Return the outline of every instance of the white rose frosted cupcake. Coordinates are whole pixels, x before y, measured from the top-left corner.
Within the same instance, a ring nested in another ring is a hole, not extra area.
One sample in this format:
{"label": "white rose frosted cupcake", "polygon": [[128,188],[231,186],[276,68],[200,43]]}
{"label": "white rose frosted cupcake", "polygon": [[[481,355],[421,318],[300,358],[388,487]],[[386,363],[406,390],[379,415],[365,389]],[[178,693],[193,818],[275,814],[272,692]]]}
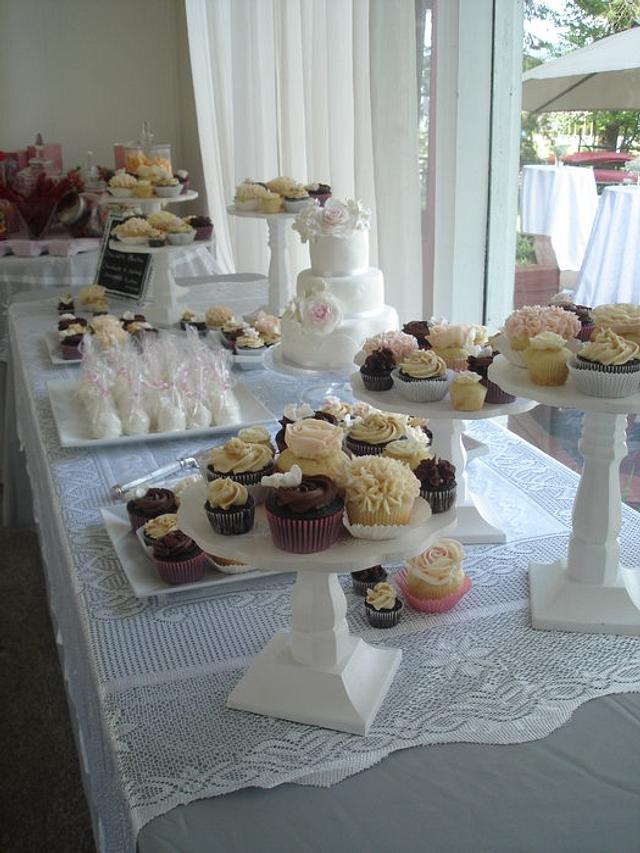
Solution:
{"label": "white rose frosted cupcake", "polygon": [[400,363],[398,368],[392,372],[392,376],[394,387],[404,398],[416,402],[432,402],[440,400],[446,395],[448,388],[447,366],[444,360],[431,350],[416,350]]}
{"label": "white rose frosted cupcake", "polygon": [[453,607],[471,587],[471,581],[465,574],[463,568],[464,549],[461,543],[453,539],[443,539],[420,554],[407,560],[402,571],[396,578],[409,604],[414,608],[428,612],[445,612]]}

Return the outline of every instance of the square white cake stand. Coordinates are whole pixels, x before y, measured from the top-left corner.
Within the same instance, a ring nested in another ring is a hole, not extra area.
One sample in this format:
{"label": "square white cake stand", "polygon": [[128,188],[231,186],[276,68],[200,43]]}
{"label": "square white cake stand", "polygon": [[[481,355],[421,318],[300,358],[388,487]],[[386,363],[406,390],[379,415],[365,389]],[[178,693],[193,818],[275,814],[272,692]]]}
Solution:
{"label": "square white cake stand", "polygon": [[640,569],[621,566],[618,535],[621,527],[622,509],[619,475],[620,461],[627,455],[626,434],[627,413],[640,413],[640,392],[625,398],[598,398],[583,394],[576,387],[570,375],[565,385],[557,387],[538,386],[530,381],[527,370],[513,365],[500,355],[489,369],[489,377],[509,393],[526,395],[548,406],[576,408],[584,412],[581,438],[578,446],[584,458],[583,469],[574,504],[572,526],[567,559],[550,564],[530,564],[529,573],[532,624],[534,628],[593,633],[640,635]]}
{"label": "square white cake stand", "polygon": [[[198,483],[182,494],[178,517],[179,527],[205,551],[241,560],[263,570],[296,571],[297,577],[292,594],[290,628],[277,633],[257,656],[226,701],[228,707],[362,735],[366,735],[391,684],[401,660],[402,650],[375,648],[349,633],[346,617],[346,600],[337,573],[361,570],[381,562],[398,562],[421,552],[435,539],[452,531],[456,522],[453,510],[411,525],[397,539],[380,541],[353,539],[346,534],[334,546],[323,552],[300,555],[278,550],[273,543],[263,505],[257,507],[254,527],[249,533],[237,536],[220,536],[212,530],[204,510],[207,486]],[[418,522],[421,513],[426,517],[423,499],[417,499],[413,518]]]}
{"label": "square white cake stand", "polygon": [[470,421],[487,419],[503,415],[512,415],[524,413],[537,405],[536,401],[519,397],[511,403],[495,404],[485,404],[479,411],[465,412],[454,410],[447,394],[443,400],[429,403],[418,403],[405,399],[394,388],[381,392],[370,392],[364,386],[360,373],[356,371],[350,378],[352,391],[355,398],[387,411],[429,418],[429,427],[433,433],[432,447],[434,454],[449,461],[455,466],[457,487],[455,508],[457,520],[456,538],[464,544],[506,543],[506,535],[499,525],[499,521],[488,502],[480,495],[471,493],[468,484],[467,464],[468,454],[464,441],[464,432]]}

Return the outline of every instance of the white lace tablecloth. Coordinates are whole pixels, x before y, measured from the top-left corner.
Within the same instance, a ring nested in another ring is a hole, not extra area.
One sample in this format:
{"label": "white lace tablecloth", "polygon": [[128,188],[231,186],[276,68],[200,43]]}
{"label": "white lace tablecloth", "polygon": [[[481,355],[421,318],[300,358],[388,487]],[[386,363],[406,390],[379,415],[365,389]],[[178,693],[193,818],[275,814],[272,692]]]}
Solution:
{"label": "white lace tablecloth", "polygon": [[[407,610],[398,627],[379,633],[365,623],[362,600],[350,594],[346,576],[349,628],[372,643],[403,647],[401,669],[368,737],[364,738],[225,709],[224,700],[248,663],[276,630],[287,625],[291,575],[268,577],[214,596],[206,591],[146,600],[134,598],[100,521],[99,507],[109,501],[109,486],[182,455],[203,449],[208,444],[188,439],[90,452],[60,449],[45,389],[46,378],[74,375],[74,368],[49,366],[39,333],[50,327],[51,314],[22,315],[13,308],[10,315],[18,426],[26,451],[49,586],[51,607],[63,653],[97,835],[108,852],[134,851],[136,834],[146,822],[180,804],[250,786],[268,788],[287,782],[328,786],[379,762],[392,751],[416,745],[464,741],[494,744],[521,742],[544,737],[568,719],[579,704],[604,694],[640,690],[640,639],[538,632],[529,627],[526,567],[530,561],[551,561],[565,552],[577,479],[573,473],[492,422],[475,422],[471,434],[491,445],[491,455],[470,464],[471,487],[493,501],[508,533],[507,545],[468,547],[465,568],[473,580],[473,589],[452,612],[430,617]],[[257,371],[242,375],[242,381],[277,412],[295,395],[292,380]],[[631,560],[640,551],[640,516],[625,506],[621,538],[623,559]]]}
{"label": "white lace tablecloth", "polygon": [[521,228],[523,233],[546,235],[550,237],[560,270],[580,270],[585,250],[598,205],[597,189],[592,169],[566,166],[529,165],[523,167],[523,177],[521,203]]}

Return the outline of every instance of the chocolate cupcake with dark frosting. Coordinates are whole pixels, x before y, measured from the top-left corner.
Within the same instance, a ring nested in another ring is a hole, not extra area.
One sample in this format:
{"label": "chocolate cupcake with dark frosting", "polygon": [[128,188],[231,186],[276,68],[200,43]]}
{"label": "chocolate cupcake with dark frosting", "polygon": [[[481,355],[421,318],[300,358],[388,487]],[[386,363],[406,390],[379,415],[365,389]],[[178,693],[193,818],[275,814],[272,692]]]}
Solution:
{"label": "chocolate cupcake with dark frosting", "polygon": [[282,550],[293,553],[313,553],[325,550],[337,541],[341,531],[344,504],[333,481],[328,477],[321,475],[303,477],[300,467],[294,464],[289,472],[263,477],[262,484],[271,487],[266,502],[265,508],[274,544]]}
{"label": "chocolate cupcake with dark frosting", "polygon": [[377,583],[386,581],[388,574],[382,565],[375,565],[360,571],[351,573],[353,588],[354,593],[364,596],[367,594],[367,590],[373,588]]}
{"label": "chocolate cupcake with dark frosting", "polygon": [[515,396],[506,392],[498,385],[488,378],[488,370],[498,352],[493,350],[493,352],[477,356],[469,356],[467,360],[468,364],[468,370],[481,376],[481,384],[487,388],[486,402],[492,404],[509,403],[515,401]]}
{"label": "chocolate cupcake with dark frosting", "polygon": [[391,374],[396,365],[392,351],[387,348],[381,348],[372,352],[366,359],[360,370],[363,383],[367,389],[373,392],[385,391],[389,389],[393,386],[393,382]]}
{"label": "chocolate cupcake with dark frosting", "polygon": [[577,336],[579,340],[586,342],[590,341],[595,325],[591,313],[591,307],[568,302],[566,303],[559,303],[559,307],[568,312],[575,314],[580,321],[581,325],[581,330]]}
{"label": "chocolate cupcake with dark frosting", "polygon": [[434,514],[447,511],[454,504],[456,495],[456,470],[454,465],[445,459],[435,458],[422,460],[413,472],[421,483],[420,494],[429,503]]}
{"label": "chocolate cupcake with dark frosting", "polygon": [[155,542],[152,549],[152,558],[160,576],[165,582],[173,585],[198,581],[203,577],[206,560],[204,553],[192,539],[178,529],[166,534]]}
{"label": "chocolate cupcake with dark frosting", "polygon": [[427,339],[430,329],[428,322],[424,320],[414,320],[403,325],[403,333],[410,335],[415,338],[420,349],[431,349],[431,345]]}
{"label": "chocolate cupcake with dark frosting", "polygon": [[178,512],[174,494],[171,490],[163,488],[149,488],[144,496],[130,500],[126,506],[132,528],[135,531],[149,520],[164,514]]}

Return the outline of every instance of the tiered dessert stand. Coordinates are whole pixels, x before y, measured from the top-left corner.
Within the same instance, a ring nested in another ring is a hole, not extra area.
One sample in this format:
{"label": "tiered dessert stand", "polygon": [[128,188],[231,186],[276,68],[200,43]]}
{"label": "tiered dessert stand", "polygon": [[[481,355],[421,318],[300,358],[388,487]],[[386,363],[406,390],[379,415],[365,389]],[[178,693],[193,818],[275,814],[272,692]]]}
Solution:
{"label": "tiered dessert stand", "polygon": [[171,327],[179,321],[183,308],[178,302],[180,296],[188,293],[187,289],[177,285],[171,268],[171,261],[179,254],[191,250],[195,247],[206,247],[211,245],[211,241],[197,241],[184,245],[170,245],[155,248],[147,245],[127,245],[119,241],[111,240],[108,247],[116,252],[152,255],[151,279],[144,300],[145,311],[150,322],[161,327]]}
{"label": "tiered dessert stand", "polygon": [[640,635],[640,567],[631,568],[620,565],[618,536],[621,525],[621,496],[618,467],[628,451],[625,439],[627,414],[640,414],[640,393],[621,399],[591,397],[579,392],[570,376],[565,385],[558,387],[539,386],[529,380],[527,371],[511,364],[502,357],[497,357],[489,370],[489,377],[509,393],[523,395],[551,407],[571,407],[584,411],[580,448],[584,462],[573,510],[573,519],[567,559],[550,564],[530,564],[529,573],[532,624],[534,628],[593,633]]}
{"label": "tiered dessert stand", "polygon": [[269,214],[258,211],[240,211],[233,205],[228,205],[227,210],[230,215],[242,218],[250,218],[266,220],[268,227],[268,243],[270,250],[270,261],[268,274],[269,282],[269,293],[268,308],[271,313],[279,315],[294,294],[288,258],[286,232],[287,223],[298,214],[291,212],[282,212]]}
{"label": "tiered dessert stand", "polygon": [[506,543],[506,534],[501,530],[490,505],[481,495],[470,493],[468,485],[468,475],[466,470],[468,455],[464,440],[464,431],[470,421],[487,419],[503,415],[512,415],[524,413],[537,405],[536,401],[520,397],[508,404],[485,404],[480,410],[473,412],[463,412],[454,410],[447,396],[444,400],[428,403],[417,403],[403,398],[394,388],[383,392],[370,392],[364,386],[360,373],[351,374],[351,387],[355,398],[387,411],[426,417],[433,432],[433,450],[436,455],[450,461],[456,468],[457,491],[455,508],[458,521],[455,537],[465,544]]}
{"label": "tiered dessert stand", "polygon": [[396,540],[377,541],[343,538],[327,551],[305,555],[296,555],[279,550],[273,545],[263,507],[257,507],[254,529],[242,536],[219,536],[211,529],[203,508],[206,497],[206,486],[197,483],[182,495],[178,516],[179,527],[205,551],[240,560],[265,571],[297,571],[297,578],[292,592],[290,629],[278,631],[258,656],[226,700],[228,707],[362,735],[366,735],[398,669],[402,653],[400,649],[375,648],[349,633],[346,617],[346,601],[337,573],[358,571],[380,562],[397,562],[419,553],[436,539],[451,532],[455,526],[454,511],[433,516],[425,523],[409,528]]}
{"label": "tiered dessert stand", "polygon": [[103,206],[109,204],[116,204],[131,207],[139,208],[145,216],[158,212],[166,205],[178,204],[192,201],[198,198],[198,192],[190,190],[174,196],[166,197],[153,196],[148,198],[143,198],[135,196],[113,196],[107,192],[101,198],[99,203]]}

